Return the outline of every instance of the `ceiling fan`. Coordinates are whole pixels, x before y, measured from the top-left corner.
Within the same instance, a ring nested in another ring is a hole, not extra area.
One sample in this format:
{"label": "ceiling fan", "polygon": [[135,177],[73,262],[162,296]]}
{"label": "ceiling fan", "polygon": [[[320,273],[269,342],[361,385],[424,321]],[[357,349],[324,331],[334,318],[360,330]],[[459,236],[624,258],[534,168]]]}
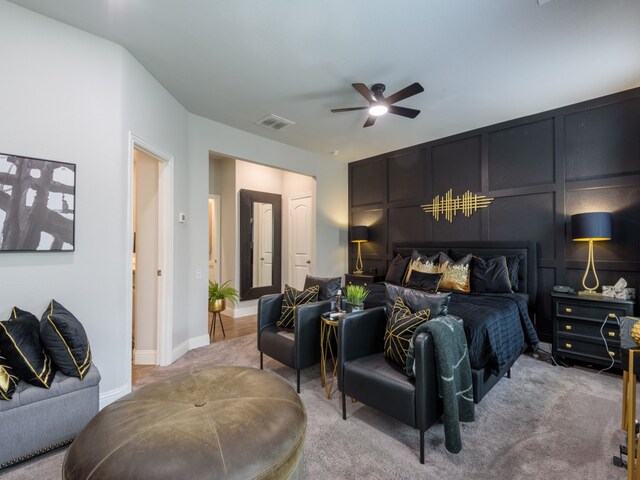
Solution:
{"label": "ceiling fan", "polygon": [[417,82],[416,82],[386,98],[383,95],[385,88],[384,84],[377,83],[372,85],[370,90],[364,83],[353,83],[352,86],[359,93],[369,102],[369,106],[331,109],[332,113],[362,110],[368,110],[369,115],[363,127],[368,127],[374,125],[377,117],[387,113],[391,113],[409,118],[415,118],[420,112],[420,110],[397,106],[393,104],[417,94],[423,92],[424,88]]}

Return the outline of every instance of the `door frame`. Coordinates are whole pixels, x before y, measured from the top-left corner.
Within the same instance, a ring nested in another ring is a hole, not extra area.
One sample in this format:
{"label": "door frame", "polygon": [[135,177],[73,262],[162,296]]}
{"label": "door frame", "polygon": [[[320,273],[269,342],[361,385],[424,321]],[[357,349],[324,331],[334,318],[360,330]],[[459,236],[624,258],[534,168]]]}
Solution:
{"label": "door frame", "polygon": [[158,191],[158,269],[162,271],[162,275],[158,276],[158,309],[156,350],[157,348],[157,364],[163,366],[171,364],[173,344],[172,338],[173,332],[173,248],[174,228],[173,223],[174,197],[174,157],[156,146],[130,131],[129,134],[127,180],[126,264],[126,312],[128,320],[127,327],[126,350],[128,383],[131,385],[132,344],[133,286],[131,271],[133,244],[133,207],[134,149],[141,150],[159,160]]}
{"label": "door frame", "polygon": [[310,249],[311,265],[313,268],[309,267],[309,274],[314,275],[316,272],[315,262],[316,263],[315,211],[314,197],[312,192],[306,192],[288,196],[288,212],[289,216],[288,221],[288,228],[287,237],[288,241],[287,250],[287,256],[289,281],[293,282],[295,274],[294,269],[294,262],[292,262],[293,252],[293,238],[292,205],[293,201],[309,197],[311,206],[310,205],[311,211],[310,228],[313,230],[310,232],[311,244]]}

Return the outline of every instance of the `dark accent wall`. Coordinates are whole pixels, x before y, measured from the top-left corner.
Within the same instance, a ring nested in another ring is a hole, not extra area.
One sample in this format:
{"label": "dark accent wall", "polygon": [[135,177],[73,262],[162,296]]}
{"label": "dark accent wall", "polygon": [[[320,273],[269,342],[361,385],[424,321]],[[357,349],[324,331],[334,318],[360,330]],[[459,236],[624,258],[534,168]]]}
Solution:
{"label": "dark accent wall", "polygon": [[[587,256],[587,243],[571,241],[569,219],[572,214],[590,211],[609,211],[613,218],[613,239],[596,244],[596,264],[601,284],[612,285],[622,276],[637,290],[640,286],[640,88],[623,92],[433,141],[351,163],[349,167],[350,225],[370,225],[370,242],[362,244],[364,270],[377,269],[378,273],[386,271],[393,254],[392,247],[395,242],[421,240],[535,240],[538,244],[538,309],[535,321],[541,339],[549,341],[551,337],[551,303],[549,294],[553,285],[561,284],[580,289]],[[454,196],[467,190],[496,198],[491,205],[467,218],[459,213],[451,223],[441,218],[438,222],[419,207],[438,194],[444,195],[452,187]],[[355,264],[356,249],[350,250],[350,269]]]}

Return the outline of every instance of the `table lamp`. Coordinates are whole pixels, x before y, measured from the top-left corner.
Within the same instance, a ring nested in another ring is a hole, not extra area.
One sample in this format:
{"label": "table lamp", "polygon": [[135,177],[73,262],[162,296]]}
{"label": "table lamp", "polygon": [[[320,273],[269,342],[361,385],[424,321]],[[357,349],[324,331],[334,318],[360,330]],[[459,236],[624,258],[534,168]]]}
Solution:
{"label": "table lamp", "polygon": [[[591,212],[573,215],[572,214],[571,219],[572,241],[589,241],[587,266],[582,280],[582,284],[585,290],[578,293],[585,295],[597,295],[595,292],[599,285],[599,281],[596,272],[593,249],[593,242],[598,241],[605,241],[611,239],[611,214],[606,212]],[[595,280],[595,285],[591,287],[587,286],[587,279],[591,269]]]}
{"label": "table lamp", "polygon": [[358,247],[357,257],[355,267],[355,274],[363,274],[363,267],[361,255],[361,243],[368,241],[368,226],[352,226],[350,230],[351,243],[357,243]]}

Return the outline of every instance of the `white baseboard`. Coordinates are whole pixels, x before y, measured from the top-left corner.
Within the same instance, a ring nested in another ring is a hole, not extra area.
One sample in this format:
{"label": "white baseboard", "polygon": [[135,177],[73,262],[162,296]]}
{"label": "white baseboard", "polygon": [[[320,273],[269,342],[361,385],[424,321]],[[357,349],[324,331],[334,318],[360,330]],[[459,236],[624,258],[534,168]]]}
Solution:
{"label": "white baseboard", "polygon": [[190,338],[188,341],[188,350],[193,350],[193,349],[209,345],[210,343],[210,338],[208,334],[207,334],[196,337]]}
{"label": "white baseboard", "polygon": [[200,347],[205,346],[210,344],[210,339],[208,334],[195,337],[189,339],[181,343],[173,349],[172,356],[172,363],[177,360],[189,351]]}
{"label": "white baseboard", "polygon": [[157,350],[134,350],[134,365],[157,365]]}
{"label": "white baseboard", "polygon": [[123,396],[131,392],[131,385],[125,384],[117,388],[100,394],[99,399],[99,409],[101,410],[108,405]]}
{"label": "white baseboard", "polygon": [[172,359],[171,363],[175,362],[177,360],[189,351],[189,340],[187,340],[177,345],[173,350],[172,355]]}
{"label": "white baseboard", "polygon": [[240,307],[236,306],[232,309],[228,308],[222,313],[233,318],[237,318],[246,316],[251,315],[257,315],[257,305],[249,305]]}

